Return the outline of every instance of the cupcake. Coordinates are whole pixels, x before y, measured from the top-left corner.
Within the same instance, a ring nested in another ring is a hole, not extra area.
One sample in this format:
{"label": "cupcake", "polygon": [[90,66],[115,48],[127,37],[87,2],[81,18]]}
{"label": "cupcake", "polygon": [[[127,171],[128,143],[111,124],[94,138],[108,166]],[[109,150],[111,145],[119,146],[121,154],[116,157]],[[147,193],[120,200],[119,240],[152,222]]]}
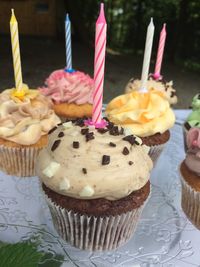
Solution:
{"label": "cupcake", "polygon": [[[162,92],[164,97],[169,103],[171,105],[173,105],[177,103],[178,99],[176,95],[176,91],[173,87],[173,81],[167,82],[166,81],[162,79],[158,80],[153,79],[153,76],[150,76],[148,80],[146,85],[148,90],[153,89],[157,90]],[[125,88],[125,93],[129,93],[133,91],[138,91],[141,87],[141,80],[137,79],[131,78]]]}
{"label": "cupcake", "polygon": [[89,75],[79,71],[70,70],[70,71],[62,69],[54,71],[46,80],[45,86],[38,89],[42,94],[49,97],[54,103],[53,107],[56,114],[64,120],[74,118],[81,118],[85,116],[90,117],[92,116],[92,96],[94,85],[93,79],[91,79]]}
{"label": "cupcake", "polygon": [[163,93],[157,90],[150,89],[147,93],[143,93],[136,91],[131,92],[131,93],[119,96],[115,98],[108,104],[106,109],[106,113],[110,121],[125,128],[125,129],[131,133],[140,137],[145,145],[149,146],[150,148],[149,154],[155,164],[166,143],[170,139],[170,134],[169,130],[174,124],[175,120],[175,116],[170,106],[168,101],[163,98]]}
{"label": "cupcake", "polygon": [[64,123],[51,133],[48,146],[39,153],[37,164],[37,172],[42,184],[42,189],[50,209],[52,216],[54,225],[59,235],[71,245],[84,250],[110,250],[114,249],[128,241],[132,236],[145,203],[150,193],[150,187],[149,178],[152,167],[152,162],[147,153],[147,147],[141,144],[141,140],[132,135],[125,136],[123,128],[119,128],[109,121],[105,128],[97,129],[93,127],[84,125],[83,119],[78,119]]}
{"label": "cupcake", "polygon": [[200,211],[199,207],[200,203],[200,128],[193,127],[188,131],[186,140],[187,144],[187,148],[186,156],[185,160],[181,163],[180,170],[181,175],[182,195],[181,202],[182,208],[188,219],[200,230]]}
{"label": "cupcake", "polygon": [[187,146],[186,137],[188,132],[190,128],[195,127],[200,128],[200,93],[194,96],[191,105],[192,111],[186,120],[186,121],[183,126],[184,141],[185,149],[186,150],[187,150]]}
{"label": "cupcake", "polygon": [[47,145],[47,133],[61,121],[55,114],[53,110],[51,101],[47,99],[36,90],[30,90],[25,85],[23,89],[26,92],[24,96],[16,97],[15,90],[13,89],[4,90],[0,95],[0,168],[8,174],[19,176],[35,176],[35,162],[39,151]]}

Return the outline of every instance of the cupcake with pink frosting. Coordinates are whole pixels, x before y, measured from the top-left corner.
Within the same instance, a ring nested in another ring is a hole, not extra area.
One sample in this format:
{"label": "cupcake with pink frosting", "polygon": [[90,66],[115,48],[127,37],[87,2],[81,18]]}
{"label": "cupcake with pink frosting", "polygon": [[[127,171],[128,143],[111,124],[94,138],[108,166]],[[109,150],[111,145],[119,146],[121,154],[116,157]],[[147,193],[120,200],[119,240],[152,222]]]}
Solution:
{"label": "cupcake with pink frosting", "polygon": [[181,163],[180,170],[181,175],[182,193],[182,198],[181,202],[182,208],[184,212],[190,221],[200,230],[200,211],[199,213],[200,205],[200,128],[194,127],[189,130],[186,137],[187,147],[186,156],[185,160]]}
{"label": "cupcake with pink frosting", "polygon": [[46,79],[44,87],[39,88],[39,91],[44,95],[48,97],[53,101],[54,105],[53,107],[55,112],[59,117],[64,118],[81,118],[85,116],[90,117],[92,116],[92,95],[94,86],[94,82],[92,78],[88,75],[84,73],[79,71],[59,69],[51,73],[49,77]]}

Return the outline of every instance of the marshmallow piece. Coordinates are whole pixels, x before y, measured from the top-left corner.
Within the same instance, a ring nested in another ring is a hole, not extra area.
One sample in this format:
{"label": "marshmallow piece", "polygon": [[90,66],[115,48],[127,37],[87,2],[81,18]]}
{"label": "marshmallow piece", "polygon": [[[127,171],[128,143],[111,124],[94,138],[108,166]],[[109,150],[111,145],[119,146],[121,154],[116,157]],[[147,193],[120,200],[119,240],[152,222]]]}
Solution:
{"label": "marshmallow piece", "polygon": [[57,172],[60,167],[60,164],[54,161],[52,161],[42,172],[43,174],[50,178],[52,178],[56,172]]}
{"label": "marshmallow piece", "polygon": [[139,143],[139,145],[142,145],[142,139],[137,136],[135,136],[135,141]]}
{"label": "marshmallow piece", "polygon": [[85,186],[79,194],[81,197],[89,197],[93,195],[94,194],[94,190],[91,186],[87,185],[88,186]]}
{"label": "marshmallow piece", "polygon": [[60,190],[68,190],[70,187],[70,182],[65,176],[60,183],[59,186]]}

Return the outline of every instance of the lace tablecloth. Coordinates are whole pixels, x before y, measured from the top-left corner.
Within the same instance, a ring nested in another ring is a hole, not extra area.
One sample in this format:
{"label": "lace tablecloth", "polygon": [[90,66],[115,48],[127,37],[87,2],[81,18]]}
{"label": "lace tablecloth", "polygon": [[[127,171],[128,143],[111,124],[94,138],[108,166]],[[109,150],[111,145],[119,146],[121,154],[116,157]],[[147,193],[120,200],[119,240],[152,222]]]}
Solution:
{"label": "lace tablecloth", "polygon": [[40,241],[39,249],[48,253],[49,258],[45,260],[58,261],[57,255],[63,255],[62,266],[78,266],[119,267],[150,267],[154,266],[159,267],[185,267],[200,266],[200,233],[187,219],[183,213],[180,206],[180,193],[181,189],[179,179],[179,164],[184,157],[183,142],[181,124],[187,114],[186,110],[176,110],[177,121],[171,132],[171,138],[159,160],[151,176],[152,190],[151,198],[145,208],[135,234],[131,240],[125,245],[115,251],[100,253],[96,253],[81,251],[70,246],[60,239],[53,227],[50,214],[42,195],[40,191],[39,182],[37,177],[25,178],[19,178],[12,176],[8,176],[1,172],[0,175],[0,240],[8,242],[16,242],[30,239],[32,243]]}

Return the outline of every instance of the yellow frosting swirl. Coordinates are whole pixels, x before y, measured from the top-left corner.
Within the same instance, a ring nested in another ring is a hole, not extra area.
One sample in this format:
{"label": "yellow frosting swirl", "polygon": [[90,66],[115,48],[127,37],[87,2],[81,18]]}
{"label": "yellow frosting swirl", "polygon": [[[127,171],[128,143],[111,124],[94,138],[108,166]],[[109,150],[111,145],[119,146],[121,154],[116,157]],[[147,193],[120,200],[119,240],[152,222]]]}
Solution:
{"label": "yellow frosting swirl", "polygon": [[168,101],[163,98],[163,93],[152,89],[146,93],[142,93],[134,91],[128,94],[118,96],[111,101],[107,106],[106,112],[109,119],[113,122],[126,128],[130,128],[135,135],[142,137],[149,136],[153,135],[157,133],[162,133],[172,127],[175,121],[175,117],[173,112],[170,107]]}
{"label": "yellow frosting swirl", "polygon": [[60,122],[60,120],[55,114],[52,108],[52,104],[50,100],[46,99],[45,97],[35,90],[27,90],[22,99],[14,94],[14,89],[9,89],[4,91],[0,95],[0,137],[7,140],[23,145],[30,145],[34,144],[39,140],[41,136],[47,134],[51,128],[52,128]]}

